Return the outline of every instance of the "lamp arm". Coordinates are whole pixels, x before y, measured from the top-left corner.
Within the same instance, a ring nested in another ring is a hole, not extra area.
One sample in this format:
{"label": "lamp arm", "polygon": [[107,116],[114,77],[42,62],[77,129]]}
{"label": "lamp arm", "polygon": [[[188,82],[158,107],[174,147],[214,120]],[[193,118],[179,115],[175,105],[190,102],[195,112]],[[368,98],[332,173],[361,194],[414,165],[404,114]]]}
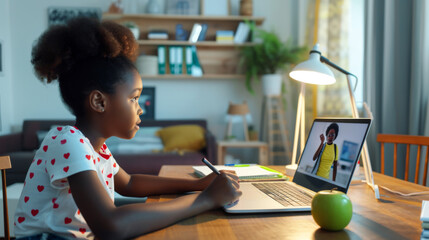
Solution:
{"label": "lamp arm", "polygon": [[321,55],[320,56],[320,61],[327,64],[328,65],[345,74],[345,75],[349,75],[354,77],[356,80],[356,81],[353,88],[353,92],[354,92],[357,86],[358,80],[357,76],[349,72],[344,69],[333,63],[328,59],[325,57]]}

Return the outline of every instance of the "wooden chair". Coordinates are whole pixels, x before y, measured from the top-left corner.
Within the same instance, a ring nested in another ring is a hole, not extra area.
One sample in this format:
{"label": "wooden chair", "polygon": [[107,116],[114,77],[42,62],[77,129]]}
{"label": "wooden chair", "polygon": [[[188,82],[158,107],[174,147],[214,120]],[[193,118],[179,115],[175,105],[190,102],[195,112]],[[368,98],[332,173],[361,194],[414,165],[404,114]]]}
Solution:
{"label": "wooden chair", "polygon": [[6,181],[6,169],[10,169],[11,168],[11,164],[9,156],[0,156],[0,167],[2,178],[2,184],[3,200],[3,204],[4,232],[5,234],[4,239],[10,240],[9,225],[9,220],[8,211],[7,200]]}
{"label": "wooden chair", "polygon": [[406,144],[406,151],[405,174],[404,179],[408,181],[408,176],[410,152],[410,146],[413,145],[417,146],[416,168],[415,171],[414,183],[418,184],[418,181],[420,169],[420,163],[422,148],[422,146],[426,146],[426,154],[424,168],[424,173],[422,185],[426,186],[427,174],[428,170],[429,144],[429,137],[425,136],[399,135],[391,134],[377,134],[377,141],[381,143],[381,173],[384,174],[385,167],[384,156],[384,143],[394,143],[393,168],[393,176],[397,178],[397,152],[398,144]]}

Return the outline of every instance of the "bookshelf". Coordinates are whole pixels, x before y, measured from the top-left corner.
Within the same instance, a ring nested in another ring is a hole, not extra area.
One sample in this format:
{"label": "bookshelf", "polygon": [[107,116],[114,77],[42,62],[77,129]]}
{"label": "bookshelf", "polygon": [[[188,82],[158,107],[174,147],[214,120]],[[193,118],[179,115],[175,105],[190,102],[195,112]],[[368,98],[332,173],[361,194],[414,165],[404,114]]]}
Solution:
{"label": "bookshelf", "polygon": [[[198,58],[204,72],[203,77],[194,77],[187,75],[185,69],[184,74],[180,75],[170,74],[167,60],[167,74],[154,76],[142,76],[143,79],[194,79],[198,80],[207,79],[244,79],[244,74],[239,68],[239,49],[242,47],[256,45],[251,42],[242,43],[238,44],[234,43],[222,43],[216,42],[216,31],[221,30],[231,30],[235,32],[239,23],[246,20],[255,22],[256,25],[260,25],[264,22],[264,17],[244,16],[213,16],[191,15],[160,15],[138,14],[113,14],[105,13],[102,20],[107,20],[114,21],[119,23],[132,22],[136,23],[140,31],[140,37],[138,40],[140,53],[148,55],[157,55],[157,50],[158,46],[166,46],[167,48],[171,46],[195,46],[197,49]],[[195,43],[175,40],[175,29],[177,24],[182,24],[184,30],[190,32],[195,23],[208,24],[205,41],[200,41]],[[168,31],[168,40],[149,40],[147,36],[150,30],[161,29]]]}

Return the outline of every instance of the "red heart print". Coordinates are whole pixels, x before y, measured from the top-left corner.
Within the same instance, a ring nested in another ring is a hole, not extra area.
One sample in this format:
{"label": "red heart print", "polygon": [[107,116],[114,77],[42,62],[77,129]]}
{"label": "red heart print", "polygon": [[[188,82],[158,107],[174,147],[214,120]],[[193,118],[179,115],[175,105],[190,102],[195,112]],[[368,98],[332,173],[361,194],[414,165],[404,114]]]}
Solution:
{"label": "red heart print", "polygon": [[43,147],[44,152],[47,152],[48,148],[47,144],[46,146],[45,144]]}
{"label": "red heart print", "polygon": [[66,139],[62,139],[64,140],[61,140],[61,144],[65,144],[67,142]]}
{"label": "red heart print", "polygon": [[70,224],[72,221],[72,219],[67,217],[64,219],[64,223],[66,224]]}
{"label": "red heart print", "polygon": [[98,162],[100,162],[100,158],[97,158]]}
{"label": "red heart print", "polygon": [[44,186],[40,185],[38,185],[37,188],[39,192],[42,192],[44,190]]}
{"label": "red heart print", "polygon": [[89,155],[84,156],[89,160],[91,159],[91,156]]}
{"label": "red heart print", "polygon": [[71,189],[69,187],[68,192],[70,195],[71,193]]}
{"label": "red heart print", "polygon": [[113,167],[116,168],[116,163],[115,164],[114,162]]}
{"label": "red heart print", "polygon": [[110,182],[106,181],[106,185],[109,185],[109,183]]}
{"label": "red heart print", "polygon": [[19,223],[22,223],[25,219],[25,217],[19,217],[18,220]]}
{"label": "red heart print", "polygon": [[53,197],[52,201],[54,204],[57,199],[55,198],[54,198]]}
{"label": "red heart print", "polygon": [[86,229],[84,228],[80,228],[79,230],[83,235],[86,231]]}
{"label": "red heart print", "polygon": [[54,173],[51,177],[52,180],[54,176]]}
{"label": "red heart print", "polygon": [[52,159],[51,162],[52,165],[56,164],[55,163],[55,159]]}
{"label": "red heart print", "polygon": [[84,143],[84,140],[82,139],[79,140],[81,141],[79,142]]}
{"label": "red heart print", "polygon": [[34,176],[34,173],[32,172],[30,172],[29,176],[31,180]]}
{"label": "red heart print", "polygon": [[77,213],[79,216],[80,214],[80,210],[78,208]]}
{"label": "red heart print", "polygon": [[63,155],[64,157],[64,158],[68,159],[70,155],[70,153],[67,153]]}
{"label": "red heart print", "polygon": [[74,130],[70,129],[70,132],[72,133],[76,132]]}
{"label": "red heart print", "polygon": [[35,216],[39,213],[39,210],[35,209],[32,209],[31,212],[32,215]]}
{"label": "red heart print", "polygon": [[41,161],[43,160],[39,159],[38,158],[37,165],[39,165],[43,162]]}
{"label": "red heart print", "polygon": [[24,197],[24,201],[26,204],[29,200],[29,197],[27,196]]}
{"label": "red heart print", "polygon": [[64,172],[68,172],[69,168],[69,166],[63,168]]}
{"label": "red heart print", "polygon": [[57,136],[52,136],[52,139],[55,140]]}
{"label": "red heart print", "polygon": [[54,209],[56,209],[60,206],[56,203],[54,203],[53,206]]}
{"label": "red heart print", "polygon": [[103,174],[104,173],[104,169],[102,169],[101,173]]}
{"label": "red heart print", "polygon": [[96,164],[96,160],[94,158],[93,163]]}
{"label": "red heart print", "polygon": [[107,175],[108,178],[112,178],[112,173],[111,173]]}
{"label": "red heart print", "polygon": [[57,130],[60,131],[62,130],[62,127],[57,127]]}

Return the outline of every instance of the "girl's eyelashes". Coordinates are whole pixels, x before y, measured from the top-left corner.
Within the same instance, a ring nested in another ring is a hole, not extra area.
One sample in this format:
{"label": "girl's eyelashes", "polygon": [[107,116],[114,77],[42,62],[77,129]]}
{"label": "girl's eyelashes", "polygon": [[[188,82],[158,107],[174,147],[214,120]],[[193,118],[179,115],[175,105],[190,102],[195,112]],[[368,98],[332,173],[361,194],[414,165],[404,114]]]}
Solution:
{"label": "girl's eyelashes", "polygon": [[135,96],[137,97],[133,97],[131,100],[134,102],[137,102],[139,100],[139,96]]}

